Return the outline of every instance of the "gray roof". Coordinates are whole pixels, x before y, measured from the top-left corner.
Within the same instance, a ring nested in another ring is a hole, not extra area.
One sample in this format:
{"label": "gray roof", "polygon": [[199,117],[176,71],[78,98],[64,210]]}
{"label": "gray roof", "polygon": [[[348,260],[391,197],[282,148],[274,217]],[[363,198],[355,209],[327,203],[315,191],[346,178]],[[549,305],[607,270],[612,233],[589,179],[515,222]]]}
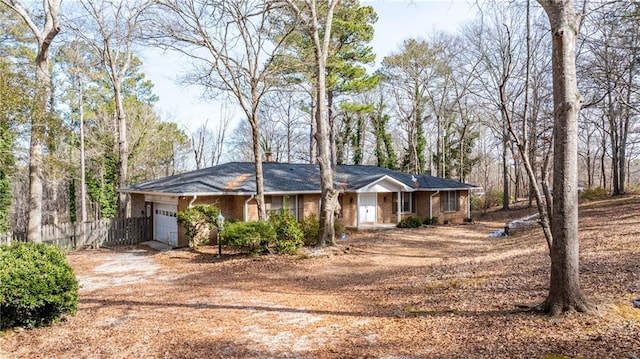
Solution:
{"label": "gray roof", "polygon": [[[134,185],[121,189],[122,192],[135,193],[165,193],[177,195],[238,194],[252,194],[256,192],[255,185],[255,166],[253,162],[232,162],[150,181]],[[469,189],[475,186],[452,180],[426,175],[414,175],[373,166],[339,165],[336,168],[335,185],[339,190],[347,192],[355,191],[387,176],[415,190],[438,190]],[[299,164],[268,162],[263,162],[264,193],[320,193],[320,188],[319,166],[311,164]]]}

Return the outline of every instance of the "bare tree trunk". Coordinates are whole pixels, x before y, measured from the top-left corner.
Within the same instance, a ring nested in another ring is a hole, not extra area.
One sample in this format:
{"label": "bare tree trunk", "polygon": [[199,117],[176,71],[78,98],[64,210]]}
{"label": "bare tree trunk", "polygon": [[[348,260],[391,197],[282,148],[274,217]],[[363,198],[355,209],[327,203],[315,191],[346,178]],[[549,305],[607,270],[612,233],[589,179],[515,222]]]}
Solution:
{"label": "bare tree trunk", "polygon": [[313,164],[317,163],[317,143],[316,139],[317,125],[316,114],[317,112],[315,106],[314,96],[311,94],[311,114],[310,112],[311,119],[309,137],[310,138],[309,145],[309,163]]}
{"label": "bare tree trunk", "polygon": [[502,210],[508,210],[509,208],[510,197],[509,192],[509,166],[507,161],[508,151],[508,136],[506,126],[506,121],[503,117],[502,140],[502,153],[503,191],[503,201]]}
{"label": "bare tree trunk", "polygon": [[[43,182],[42,179],[43,151],[42,140],[44,123],[43,119],[46,112],[46,97],[44,101],[39,100],[36,106],[43,107],[32,112],[31,127],[31,134],[29,150],[29,192],[27,228],[27,241],[39,243],[42,241],[41,235],[42,223]],[[40,87],[36,91],[36,97],[43,97],[42,92],[46,91],[41,84],[41,78],[48,75],[42,74],[41,66],[42,62],[38,64],[36,86]],[[48,68],[48,63],[45,59],[43,67]],[[44,83],[48,83],[47,79]]]}
{"label": "bare tree trunk", "polygon": [[326,91],[326,95],[327,105],[326,104],[327,112],[327,118],[329,126],[329,142],[331,146],[331,163],[334,168],[338,162],[338,150],[336,144],[336,126],[335,122],[334,99],[334,92],[330,90]]}
{"label": "bare tree trunk", "polygon": [[43,187],[42,167],[43,163],[43,140],[48,110],[47,101],[51,83],[48,58],[50,45],[60,30],[58,23],[58,15],[60,4],[60,0],[43,1],[44,21],[42,30],[38,29],[32,17],[18,1],[12,0],[0,0],[4,4],[21,17],[30,29],[37,41],[38,48],[35,60],[36,70],[36,82],[35,89],[36,103],[31,116],[31,131],[29,151],[29,205],[27,231],[27,239],[31,242],[41,242]]}
{"label": "bare tree trunk", "polygon": [[[121,78],[114,76],[114,84],[113,82],[116,107],[116,112],[118,128],[118,188],[125,188],[127,184],[128,168],[128,150],[126,116],[123,104],[121,90]],[[124,192],[118,192],[118,205],[120,218],[124,218],[129,217],[128,195]],[[114,63],[112,67],[116,67]]]}
{"label": "bare tree trunk", "polygon": [[88,219],[87,213],[86,190],[86,163],[84,129],[84,96],[83,85],[81,81],[78,82],[79,88],[79,124],[80,130],[80,153],[81,187],[81,220],[84,224]]}
{"label": "bare tree trunk", "polygon": [[[123,101],[122,87],[132,63],[133,53],[132,48],[142,22],[139,15],[148,7],[149,3],[141,3],[133,4],[123,0],[112,2],[104,0],[100,1],[83,0],[79,2],[91,19],[93,28],[85,28],[83,23],[75,28],[76,34],[86,40],[88,44],[96,50],[104,67],[104,71],[109,77],[114,97],[115,107],[115,123],[118,159],[117,168],[117,186],[121,189],[127,186],[129,152],[127,134],[127,117]],[[118,192],[118,216],[125,217],[130,217],[129,198],[126,193]],[[94,32],[90,35],[84,34]]]}
{"label": "bare tree trunk", "polygon": [[338,192],[334,187],[334,174],[331,157],[332,147],[330,141],[329,125],[327,117],[326,82],[326,64],[334,10],[339,0],[330,0],[327,6],[326,20],[324,24],[324,39],[320,39],[321,32],[317,10],[317,4],[315,0],[304,0],[310,12],[309,25],[314,47],[316,67],[316,121],[317,131],[315,137],[318,144],[318,154],[317,159],[320,171],[321,198],[320,207],[320,225],[318,246],[335,245],[334,215],[338,209]]}
{"label": "bare tree trunk", "polygon": [[207,132],[207,128],[208,118],[199,128],[196,133],[191,135],[192,150],[193,150],[196,169],[198,170],[202,168],[206,165],[205,150],[204,146],[206,141]]}
{"label": "bare tree trunk", "polygon": [[[601,184],[602,188],[606,190],[607,188],[606,175],[606,171],[605,160],[607,144],[606,143],[606,138],[603,134],[603,136],[601,136],[601,140],[602,152],[600,158],[600,164]],[[602,128],[604,132],[605,126],[605,120],[603,116],[602,121]]]}
{"label": "bare tree trunk", "polygon": [[579,17],[575,12],[573,0],[538,0],[544,9],[550,21],[552,41],[552,58],[554,93],[554,158],[553,191],[554,196],[552,226],[553,241],[551,249],[551,269],[549,294],[542,307],[552,315],[557,315],[566,311],[588,311],[591,307],[580,290],[579,271],[578,205],[577,186],[577,116],[583,101],[577,89],[576,68],[576,40],[578,33]]}
{"label": "bare tree trunk", "polygon": [[253,112],[253,118],[249,119],[252,130],[252,141],[254,158],[256,187],[256,198],[258,213],[258,219],[262,221],[267,219],[264,197],[263,171],[262,160],[262,153],[260,145],[260,132],[258,118],[258,112],[256,108]]}

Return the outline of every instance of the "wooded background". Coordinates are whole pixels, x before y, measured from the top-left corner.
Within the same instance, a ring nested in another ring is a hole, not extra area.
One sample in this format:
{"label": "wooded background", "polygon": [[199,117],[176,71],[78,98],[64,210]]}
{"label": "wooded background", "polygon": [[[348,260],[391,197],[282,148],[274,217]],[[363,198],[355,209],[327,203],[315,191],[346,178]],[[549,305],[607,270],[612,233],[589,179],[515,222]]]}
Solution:
{"label": "wooded background", "polygon": [[[63,3],[53,1],[21,3],[9,0],[0,0],[0,141],[0,231],[27,232],[30,189],[38,166],[42,183],[42,225],[124,216],[119,210],[118,187],[229,161],[253,161],[269,151],[278,162],[315,162],[317,158],[314,79],[314,48],[308,27],[286,2],[242,1],[78,1]],[[549,25],[545,14],[536,1],[482,2],[478,16],[455,33],[436,32],[402,42],[392,54],[374,54],[370,46],[377,17],[372,7],[350,0],[340,2],[335,8],[326,64],[326,100],[332,163],[342,164],[368,164],[414,173],[428,173],[481,186],[488,203],[506,206],[516,198],[534,198],[524,164],[528,159],[538,183],[543,184],[552,176],[553,95]],[[638,119],[640,38],[640,4],[634,0],[603,2],[581,2],[576,10],[582,15],[577,46],[578,88],[585,102],[579,116],[579,183],[585,188],[620,194],[640,183],[640,123]],[[193,134],[153,110],[158,99],[141,69],[140,53],[153,46],[183,54],[184,63],[167,65],[188,68],[184,83],[204,85],[210,98],[241,108],[238,122],[227,113],[202,115],[201,125]],[[375,55],[384,56],[380,67],[374,68]]]}

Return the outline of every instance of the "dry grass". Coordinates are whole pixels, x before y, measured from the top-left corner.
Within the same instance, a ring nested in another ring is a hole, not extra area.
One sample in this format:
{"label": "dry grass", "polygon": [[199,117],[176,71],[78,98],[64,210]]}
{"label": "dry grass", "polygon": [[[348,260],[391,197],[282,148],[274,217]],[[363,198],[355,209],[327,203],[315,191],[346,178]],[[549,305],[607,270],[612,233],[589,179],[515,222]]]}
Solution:
{"label": "dry grass", "polygon": [[516,311],[517,304],[533,305],[543,300],[548,290],[548,256],[541,233],[534,231],[516,237],[488,238],[488,233],[531,210],[500,211],[477,219],[476,224],[353,234],[338,247],[322,252],[312,251],[300,256],[233,257],[215,258],[217,248],[206,248],[201,252],[180,251],[158,252],[134,248],[72,252],[67,255],[82,284],[79,313],[56,326],[26,331],[7,331],[0,338],[0,357],[8,358],[354,358],[634,358],[640,356],[640,309],[632,307],[631,300],[640,296],[640,196],[586,203],[581,210],[581,277],[585,294],[598,305],[598,312],[588,315],[572,313],[556,319]]}

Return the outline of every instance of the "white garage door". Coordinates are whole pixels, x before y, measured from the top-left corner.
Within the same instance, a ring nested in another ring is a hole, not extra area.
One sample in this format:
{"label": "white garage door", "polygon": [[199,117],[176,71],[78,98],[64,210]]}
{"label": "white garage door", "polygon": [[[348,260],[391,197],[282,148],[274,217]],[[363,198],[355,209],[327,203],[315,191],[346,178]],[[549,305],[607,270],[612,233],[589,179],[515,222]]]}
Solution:
{"label": "white garage door", "polygon": [[154,240],[169,244],[173,246],[177,246],[177,233],[178,229],[177,222],[177,205],[160,203],[154,203]]}

